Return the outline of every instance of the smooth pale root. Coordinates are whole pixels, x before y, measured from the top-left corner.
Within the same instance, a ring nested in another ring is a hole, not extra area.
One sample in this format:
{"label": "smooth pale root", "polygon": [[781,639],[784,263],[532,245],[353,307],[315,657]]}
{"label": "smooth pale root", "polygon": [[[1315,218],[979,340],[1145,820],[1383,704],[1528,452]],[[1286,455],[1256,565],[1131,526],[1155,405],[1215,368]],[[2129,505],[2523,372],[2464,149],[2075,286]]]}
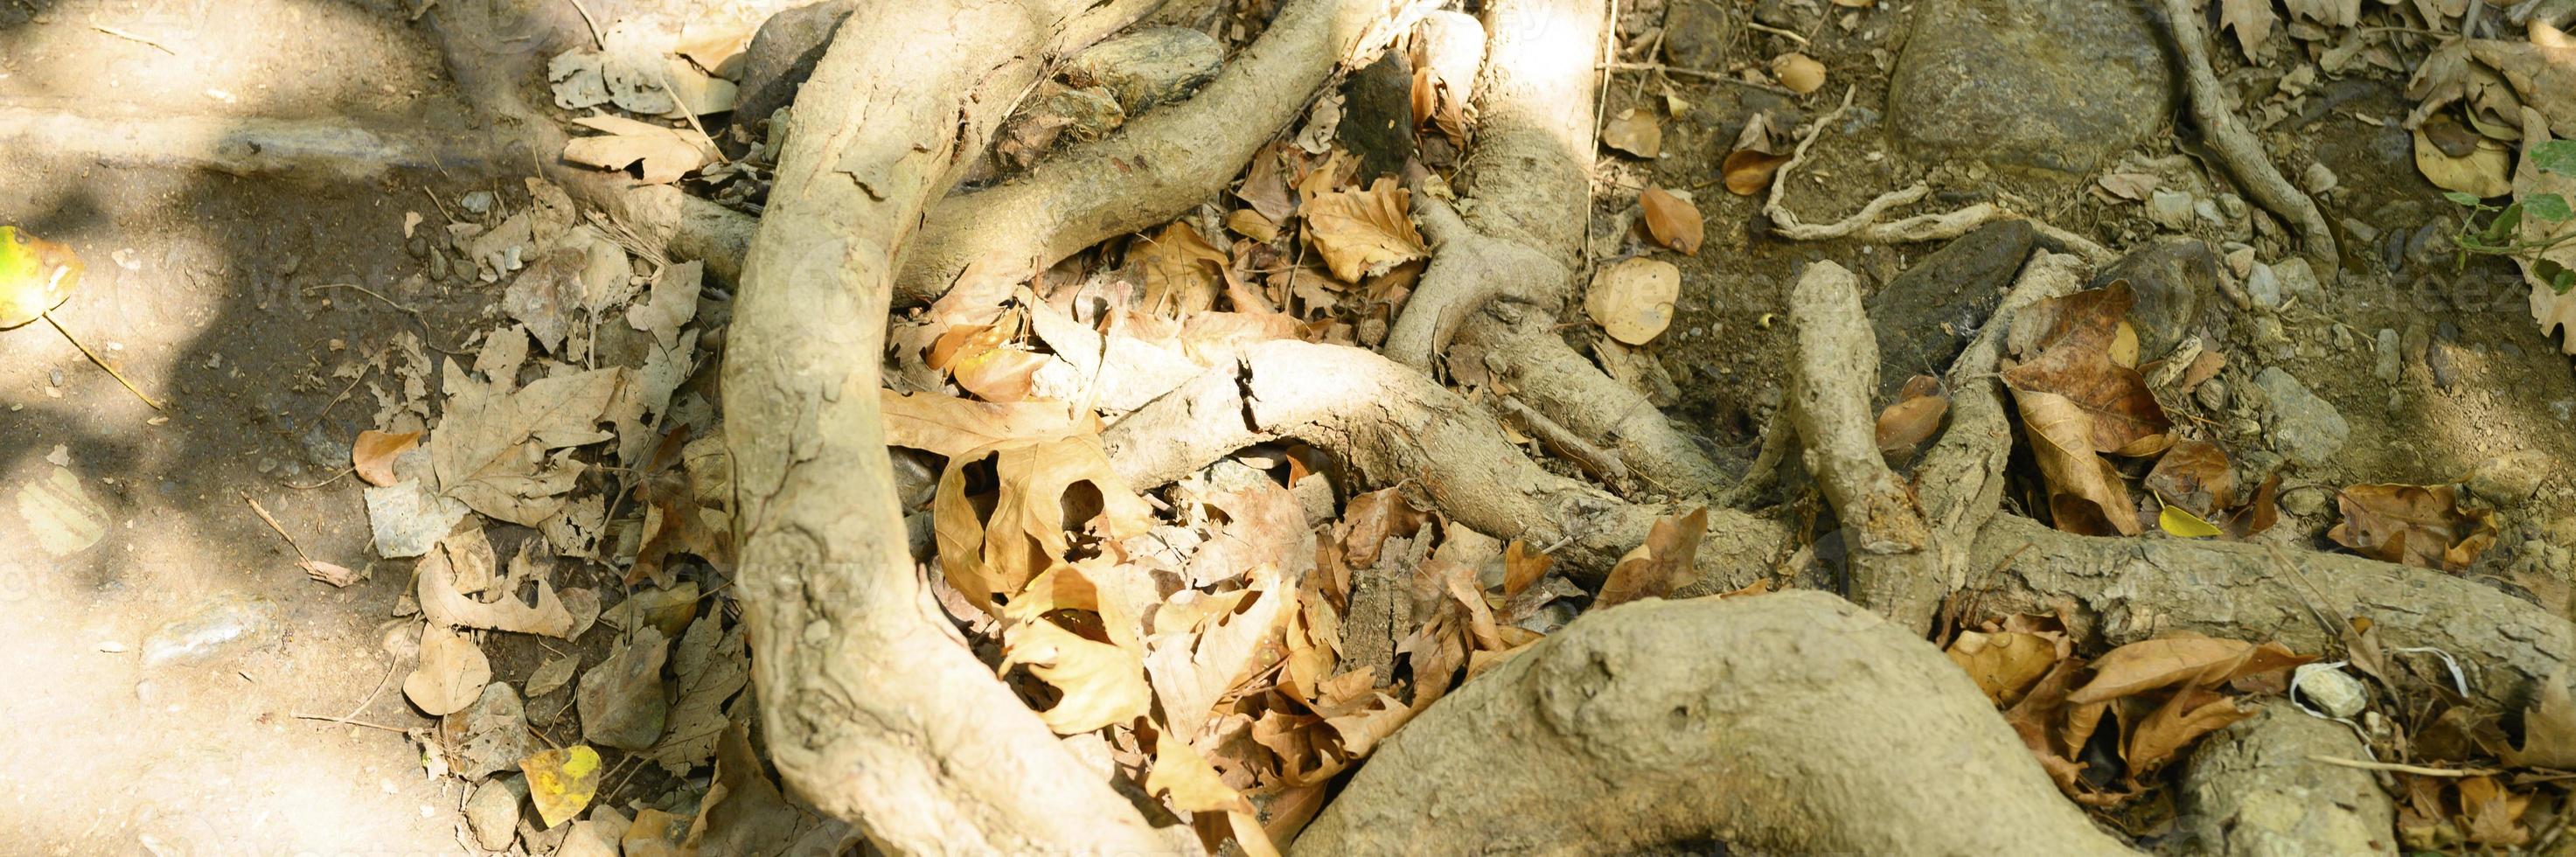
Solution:
{"label": "smooth pale root", "polygon": [[1585,310],[1613,338],[1628,345],[1642,345],[1658,337],[1670,325],[1679,290],[1680,271],[1676,265],[1656,259],[1635,257],[1604,267],[1595,275],[1585,298]]}
{"label": "smooth pale root", "polygon": [[2421,129],[2414,132],[2414,161],[2420,172],[2437,187],[2487,198],[2505,195],[2513,190],[2508,174],[2513,160],[2512,155],[2500,144],[2481,137],[2471,153],[2462,157],[2452,157],[2440,150]]}
{"label": "smooth pale root", "polygon": [[32,322],[65,301],[77,286],[82,272],[82,266],[76,255],[68,246],[29,235],[13,227],[0,226],[0,331]]}

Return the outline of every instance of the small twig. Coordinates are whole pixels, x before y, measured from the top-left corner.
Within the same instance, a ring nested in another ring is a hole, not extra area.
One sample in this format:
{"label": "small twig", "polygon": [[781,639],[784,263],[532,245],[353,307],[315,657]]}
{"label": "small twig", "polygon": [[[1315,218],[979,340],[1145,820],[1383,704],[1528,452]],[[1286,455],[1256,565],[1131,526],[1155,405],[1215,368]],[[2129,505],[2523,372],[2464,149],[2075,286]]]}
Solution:
{"label": "small twig", "polygon": [[299,719],[336,723],[409,735],[410,729],[345,718],[295,712],[290,715]]}
{"label": "small twig", "polygon": [[298,490],[311,490],[326,487],[347,476],[354,472],[354,467],[343,468],[330,478],[316,483],[307,484],[284,481],[279,483],[285,487]]}
{"label": "small twig", "polygon": [[143,392],[132,382],[124,376],[118,370],[91,351],[56,320],[48,311],[42,315],[50,325],[69,341],[85,356],[112,376],[131,393],[156,410],[167,410],[162,404]]}
{"label": "small twig", "polygon": [[1767,91],[1791,97],[1798,97],[1797,93],[1782,86],[1765,82],[1748,80],[1721,73],[1651,62],[1614,62],[1602,64],[1605,70],[1651,72],[1715,82],[1728,83]]}
{"label": "small twig", "polygon": [[1616,453],[1602,448],[1581,437],[1514,398],[1501,396],[1495,400],[1506,415],[1551,449],[1571,459],[1583,469],[1615,486],[1625,487],[1629,470]]}
{"label": "small twig", "polygon": [[2500,770],[2476,768],[2452,769],[2443,769],[2396,763],[2354,760],[2316,754],[2312,754],[2307,757],[2310,761],[2337,766],[2369,770],[2405,773],[2434,777],[2461,778],[2476,776],[2488,776],[2504,773]]}
{"label": "small twig", "polygon": [[425,195],[432,201],[434,206],[441,212],[442,218],[451,223],[458,222],[451,212],[447,209],[432,189],[424,185],[422,189]]}
{"label": "small twig", "polygon": [[295,551],[302,560],[310,561],[311,557],[300,545],[260,503],[245,491],[237,489],[237,493],[245,500],[257,515],[261,519],[284,539]]}
{"label": "small twig", "polygon": [[1748,21],[1744,24],[1748,29],[1780,36],[1792,40],[1802,47],[1809,44],[1809,38],[1796,32],[1763,24],[1757,21]]}
{"label": "small twig", "polygon": [[111,26],[93,23],[89,26],[98,32],[140,43],[161,51],[165,54],[174,57],[178,56],[174,50],[156,40]]}
{"label": "small twig", "polygon": [[585,22],[597,48],[605,49],[604,37],[592,14],[580,0],[568,0],[581,16]]}
{"label": "small twig", "polygon": [[[325,283],[307,287],[301,291],[308,293],[324,289],[351,289],[375,298],[390,306],[411,316],[427,332],[435,329],[420,310],[395,301],[379,293],[358,284],[346,283]],[[474,356],[469,353],[443,347],[437,343],[434,336],[425,335],[422,339],[424,345],[432,349],[451,356]]]}

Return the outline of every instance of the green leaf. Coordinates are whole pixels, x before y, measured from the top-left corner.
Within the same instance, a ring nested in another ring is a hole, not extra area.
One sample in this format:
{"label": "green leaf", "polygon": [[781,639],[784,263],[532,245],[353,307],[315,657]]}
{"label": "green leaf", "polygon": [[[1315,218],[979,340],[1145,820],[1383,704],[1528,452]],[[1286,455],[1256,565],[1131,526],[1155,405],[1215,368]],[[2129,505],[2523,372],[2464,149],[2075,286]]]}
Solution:
{"label": "green leaf", "polygon": [[2523,203],[2517,202],[2503,208],[2489,225],[2483,237],[2484,244],[2500,246],[2506,245],[2513,240],[2521,223],[2524,207]]}
{"label": "green leaf", "polygon": [[2567,199],[2559,194],[2549,193],[2534,194],[2522,200],[2525,212],[2530,216],[2541,221],[2553,223],[2562,222],[2576,216],[2576,211],[2571,211],[2570,205]]}
{"label": "green leaf", "polygon": [[2566,294],[2571,287],[2576,287],[2576,271],[2572,271],[2555,261],[2544,257],[2533,261],[2533,273],[2542,280],[2550,285],[2556,294]]}
{"label": "green leaf", "polygon": [[2443,195],[2447,199],[2457,204],[2464,206],[2476,207],[2482,202],[2481,198],[2468,193],[2456,191],[2445,191]]}
{"label": "green leaf", "polygon": [[2556,294],[2565,295],[2572,289],[2576,289],[2576,271],[2561,270],[2557,276],[2549,283]]}
{"label": "green leaf", "polygon": [[2576,175],[2576,140],[2553,140],[2535,145],[2530,151],[2531,160],[2542,170],[2565,175]]}

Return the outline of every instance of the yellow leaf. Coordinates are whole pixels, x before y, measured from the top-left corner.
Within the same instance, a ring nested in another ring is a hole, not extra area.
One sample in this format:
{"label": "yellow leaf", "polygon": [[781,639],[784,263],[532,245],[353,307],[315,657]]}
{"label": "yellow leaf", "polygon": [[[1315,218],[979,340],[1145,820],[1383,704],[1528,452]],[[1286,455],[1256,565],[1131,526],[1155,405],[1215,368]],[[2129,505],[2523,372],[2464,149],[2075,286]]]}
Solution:
{"label": "yellow leaf", "polygon": [[1248,812],[1252,807],[1240,793],[1224,784],[1212,765],[1186,742],[1167,730],[1157,735],[1154,763],[1144,784],[1149,793],[1167,794],[1170,806],[1175,810],[1191,812]]}
{"label": "yellow leaf", "polygon": [[589,805],[598,788],[601,771],[601,759],[596,750],[586,745],[577,744],[569,747],[548,750],[528,756],[519,763],[526,776],[531,799],[548,828],[573,818]]}
{"label": "yellow leaf", "polygon": [[1005,674],[1015,665],[1028,664],[1032,675],[1061,691],[1061,698],[1039,717],[1057,734],[1075,734],[1133,720],[1147,715],[1152,695],[1139,655],[1115,645],[1086,639],[1047,620],[1016,624],[1005,630],[1005,655],[997,671]]}
{"label": "yellow leaf", "polygon": [[2219,536],[2222,530],[2181,507],[2165,502],[2159,515],[2159,527],[2168,534],[2185,538],[2205,538]]}
{"label": "yellow leaf", "polygon": [[1408,215],[1409,193],[1390,178],[1381,178],[1365,190],[1342,190],[1319,193],[1306,205],[1307,234],[1334,276],[1351,283],[1411,260],[1426,257],[1427,247]]}
{"label": "yellow leaf", "polygon": [[27,324],[65,301],[78,284],[83,268],[75,253],[68,246],[29,235],[12,227],[0,226],[0,331]]}

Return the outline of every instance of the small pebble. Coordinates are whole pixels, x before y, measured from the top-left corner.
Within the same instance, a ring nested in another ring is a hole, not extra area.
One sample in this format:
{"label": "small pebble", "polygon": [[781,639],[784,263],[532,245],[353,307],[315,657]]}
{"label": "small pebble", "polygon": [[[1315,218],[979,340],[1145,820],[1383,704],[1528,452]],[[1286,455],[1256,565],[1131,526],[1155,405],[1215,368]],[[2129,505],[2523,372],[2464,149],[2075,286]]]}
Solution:
{"label": "small pebble", "polygon": [[2177,191],[2159,189],[2152,192],[2146,207],[2147,216],[2153,222],[2166,229],[2179,231],[2187,225],[2193,209],[2193,199],[2189,194]]}
{"label": "small pebble", "polygon": [[2253,264],[2245,282],[2245,290],[2249,298],[2259,305],[2275,308],[2281,306],[2283,297],[2282,283],[2272,266],[2258,262]]}
{"label": "small pebble", "polygon": [[2291,683],[2293,691],[2298,697],[2334,717],[2349,718],[2365,708],[2368,698],[2367,690],[2359,681],[2335,666],[2324,664],[2305,664],[2294,671]]}
{"label": "small pebble", "polygon": [[494,197],[492,193],[486,190],[475,190],[464,195],[461,200],[462,207],[470,213],[481,214],[488,212],[494,203]]}
{"label": "small pebble", "polygon": [[2302,177],[2303,186],[2310,194],[2323,194],[2339,185],[2339,177],[2322,162],[2312,162],[2305,170]]}
{"label": "small pebble", "polygon": [[2399,377],[2401,366],[2401,357],[2399,335],[2394,329],[2382,328],[2376,335],[2374,349],[2374,376],[2383,383],[2395,383]]}
{"label": "small pebble", "polygon": [[2213,411],[2224,409],[2229,399],[2229,388],[2223,380],[2212,377],[2194,389],[2194,397],[2205,408]]}

